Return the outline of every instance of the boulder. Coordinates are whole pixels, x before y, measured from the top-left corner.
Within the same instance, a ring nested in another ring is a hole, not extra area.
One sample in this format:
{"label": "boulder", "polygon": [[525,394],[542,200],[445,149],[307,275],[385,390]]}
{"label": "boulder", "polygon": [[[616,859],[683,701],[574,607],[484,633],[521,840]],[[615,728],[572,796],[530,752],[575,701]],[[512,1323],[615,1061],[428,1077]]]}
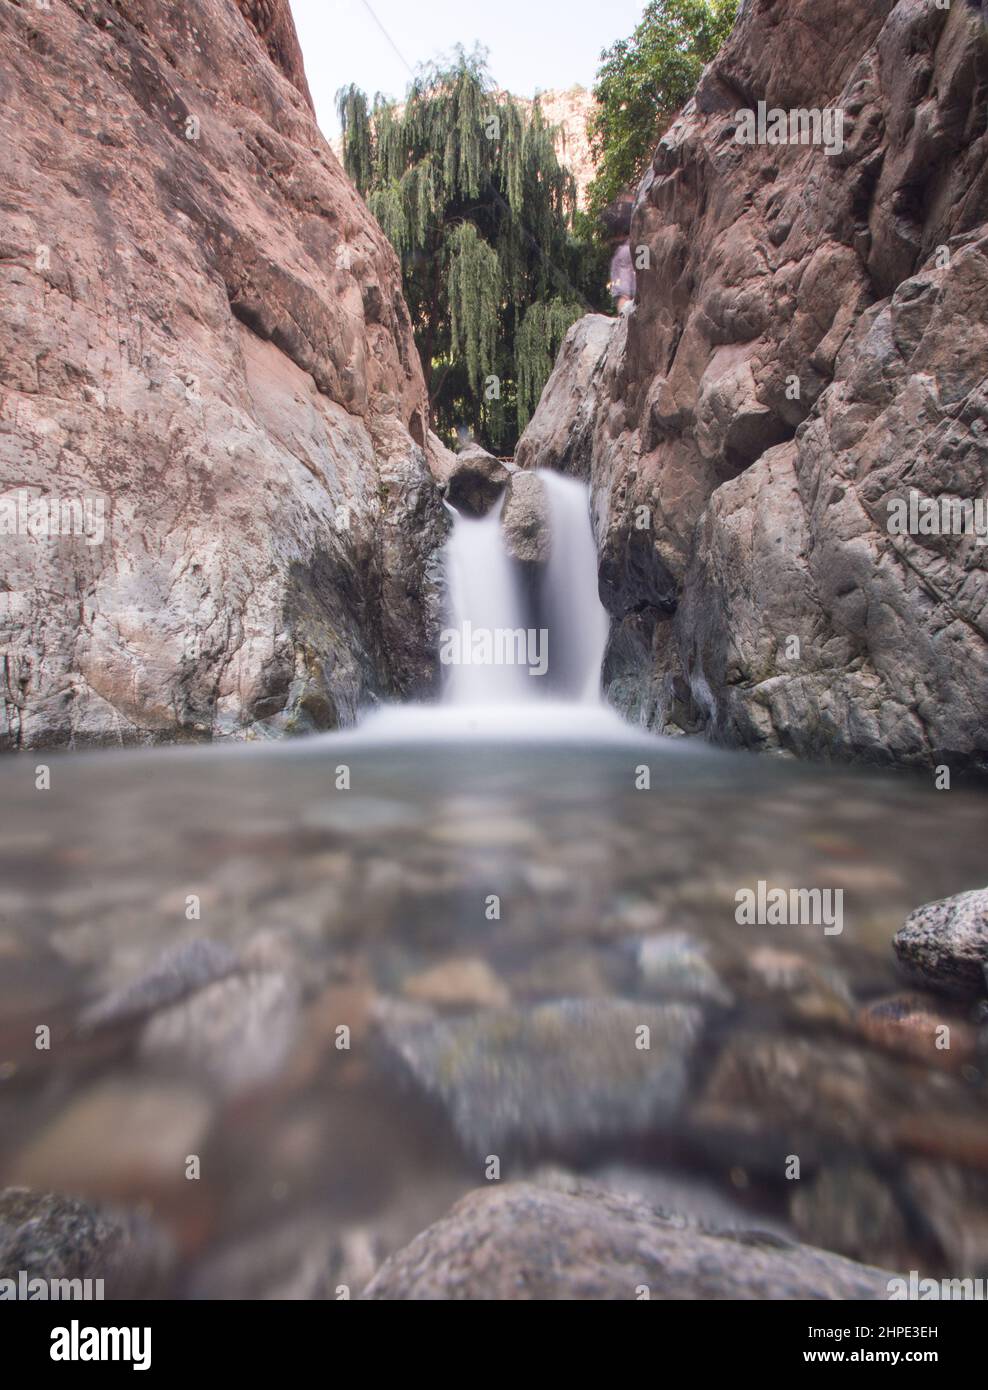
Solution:
{"label": "boulder", "polygon": [[983,998],[988,994],[988,888],[964,893],[920,907],[912,913],[894,939],[893,945],[900,963],[910,976],[932,989],[958,997]]}
{"label": "boulder", "polygon": [[445,491],[447,499],[457,510],[474,517],[486,516],[501,495],[510,475],[510,467],[477,445],[471,445],[459,452],[447,478]]}
{"label": "boulder", "polygon": [[167,1293],[167,1277],[175,1255],[169,1241],[143,1214],[126,1208],[100,1207],[58,1193],[34,1192],[21,1186],[0,1190],[0,1280],[18,1280],[22,1270],[27,1279],[60,1280],[102,1280],[107,1298],[161,1297]]}
{"label": "boulder", "polygon": [[518,444],[514,459],[520,468],[551,468],[587,479],[589,459],[588,441],[592,432],[597,401],[597,382],[617,323],[617,319],[601,315],[589,315],[577,321],[567,333],[552,373],[543,391],[536,414],[529,423]]}
{"label": "boulder", "polygon": [[280,972],[266,971],[231,976],[217,980],[179,1002],[154,1013],[143,1030],[139,1048],[142,1057],[159,1066],[208,1080],[226,1098],[275,1082],[284,1070],[299,1033],[299,990],[295,982]]}
{"label": "boulder", "polygon": [[699,1229],[682,1217],[659,1210],[636,1198],[585,1185],[575,1192],[560,1192],[524,1182],[473,1190],[443,1218],[386,1261],[365,1289],[364,1298],[406,1300],[784,1300],[887,1299],[889,1273],[761,1231]]}

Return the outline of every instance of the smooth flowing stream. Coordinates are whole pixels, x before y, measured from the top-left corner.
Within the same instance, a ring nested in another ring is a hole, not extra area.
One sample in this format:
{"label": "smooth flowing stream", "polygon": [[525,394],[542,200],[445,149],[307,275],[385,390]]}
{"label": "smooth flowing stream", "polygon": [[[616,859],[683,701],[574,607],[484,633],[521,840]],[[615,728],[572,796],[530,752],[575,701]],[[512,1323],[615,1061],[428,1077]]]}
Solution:
{"label": "smooth flowing stream", "polygon": [[[925,999],[922,1007],[953,1030],[949,1052],[889,1023],[908,988],[896,975],[890,939],[914,906],[985,883],[986,800],[978,791],[936,792],[928,780],[822,769],[643,735],[599,704],[603,639],[585,490],[550,478],[553,548],[544,588],[553,689],[521,670],[451,666],[444,701],[428,710],[382,711],[354,731],[281,744],[46,756],[52,790],[35,790],[35,754],[0,762],[0,791],[11,830],[0,845],[0,1181],[136,1206],[167,1245],[154,1278],[181,1297],[332,1296],[343,1283],[356,1295],[382,1259],[484,1181],[490,1154],[501,1160],[501,1180],[592,1181],[643,1194],[696,1220],[767,1228],[895,1269],[975,1275],[984,1250],[988,1140],[983,1019],[978,1010]],[[456,524],[448,551],[452,628],[527,628],[526,611],[493,519]],[[786,889],[842,889],[842,927],[738,925],[736,895],[761,883]],[[791,1155],[802,1163],[798,1183],[786,1176]]]}

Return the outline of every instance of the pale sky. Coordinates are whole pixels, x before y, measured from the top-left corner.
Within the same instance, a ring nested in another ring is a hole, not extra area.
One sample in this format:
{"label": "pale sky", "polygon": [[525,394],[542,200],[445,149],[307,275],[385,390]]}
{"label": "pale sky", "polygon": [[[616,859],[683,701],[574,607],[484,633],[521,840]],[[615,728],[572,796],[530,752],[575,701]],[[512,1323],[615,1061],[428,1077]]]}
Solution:
{"label": "pale sky", "polygon": [[592,85],[602,49],[631,34],[642,15],[642,0],[290,0],[320,126],[329,138],[338,133],[334,94],[352,81],[372,96],[378,91],[395,98],[403,98],[411,67],[450,51],[457,42],[470,49],[477,40],[489,49],[489,67],[497,86],[520,96],[533,96],[536,92]]}

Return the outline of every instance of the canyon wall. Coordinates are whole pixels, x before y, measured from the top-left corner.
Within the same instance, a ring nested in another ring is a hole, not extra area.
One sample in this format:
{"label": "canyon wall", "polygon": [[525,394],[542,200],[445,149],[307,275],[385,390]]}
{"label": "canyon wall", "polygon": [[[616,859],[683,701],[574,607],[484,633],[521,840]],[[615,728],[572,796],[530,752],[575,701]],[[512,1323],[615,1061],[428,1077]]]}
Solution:
{"label": "canyon wall", "polygon": [[[988,6],[959,0],[946,9],[927,0],[745,0],[734,33],[661,143],[638,191],[630,242],[642,262],[634,311],[617,321],[593,316],[574,325],[517,455],[522,467],[557,466],[591,480],[602,595],[613,620],[605,677],[610,699],[642,723],[667,732],[704,732],[723,743],[829,758],[988,769],[988,548],[975,535],[890,534],[890,501],[910,498],[985,499],[988,473]],[[768,106],[843,111],[843,141],[823,146],[740,143],[738,112]]]}
{"label": "canyon wall", "polygon": [[22,747],[278,733],[347,724],[364,701],[424,693],[434,681],[445,516],[427,465],[427,401],[395,255],[316,127],[288,0],[51,0],[0,0],[0,542],[5,560],[0,594],[0,747]]}

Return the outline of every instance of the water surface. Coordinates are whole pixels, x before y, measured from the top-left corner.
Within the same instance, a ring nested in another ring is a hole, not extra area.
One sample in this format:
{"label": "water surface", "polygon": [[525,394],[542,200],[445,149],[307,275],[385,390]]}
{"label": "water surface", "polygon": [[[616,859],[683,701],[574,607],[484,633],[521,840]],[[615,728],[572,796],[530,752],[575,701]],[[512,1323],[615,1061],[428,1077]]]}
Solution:
{"label": "water surface", "polygon": [[[897,975],[890,938],[916,905],[984,884],[988,804],[978,791],[937,792],[915,779],[833,772],[637,734],[598,711],[571,727],[547,705],[538,738],[477,741],[477,723],[444,742],[428,731],[446,712],[370,724],[368,732],[276,745],[47,756],[52,789],[35,790],[35,754],[0,763],[4,821],[0,942],[0,1181],[142,1205],[175,1246],[170,1288],[181,1296],[330,1296],[342,1281],[358,1289],[382,1258],[483,1181],[495,1156],[503,1180],[534,1173],[557,1182],[587,1177],[646,1194],[705,1221],[765,1225],[886,1266],[972,1274],[988,1260],[986,1065],[980,1011],[925,998],[909,1007],[951,1026],[951,1049],[939,1051],[929,1030],[888,1025],[876,1003],[914,990]],[[735,894],[757,885],[844,890],[843,932],[811,926],[739,926]],[[37,1049],[38,1026],[51,1028],[51,1049]]]}

